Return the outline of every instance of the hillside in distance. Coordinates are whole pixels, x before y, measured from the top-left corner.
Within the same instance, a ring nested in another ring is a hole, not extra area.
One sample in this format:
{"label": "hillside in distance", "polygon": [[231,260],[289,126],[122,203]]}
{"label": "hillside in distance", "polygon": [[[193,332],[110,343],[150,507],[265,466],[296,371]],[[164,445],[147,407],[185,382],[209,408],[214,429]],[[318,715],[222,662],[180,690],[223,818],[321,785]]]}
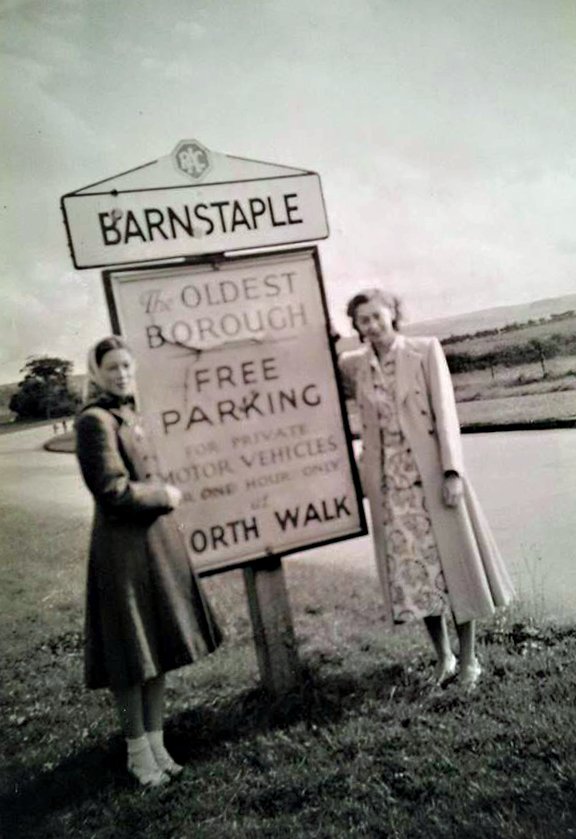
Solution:
{"label": "hillside in distance", "polygon": [[472,334],[484,329],[498,329],[513,323],[524,323],[541,318],[547,318],[571,310],[576,310],[576,293],[559,297],[542,299],[523,304],[496,307],[444,318],[405,324],[402,331],[408,335],[433,335],[442,340],[452,335]]}

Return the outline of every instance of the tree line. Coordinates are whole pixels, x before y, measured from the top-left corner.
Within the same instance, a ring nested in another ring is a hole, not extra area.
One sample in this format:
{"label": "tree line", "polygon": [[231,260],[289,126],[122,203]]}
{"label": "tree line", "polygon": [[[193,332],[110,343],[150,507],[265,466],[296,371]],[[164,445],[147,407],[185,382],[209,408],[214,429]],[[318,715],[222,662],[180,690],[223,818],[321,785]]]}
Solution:
{"label": "tree line", "polygon": [[443,345],[447,345],[476,338],[488,337],[520,330],[533,326],[542,325],[546,323],[572,318],[576,316],[576,310],[572,309],[560,313],[552,314],[548,317],[544,316],[537,319],[531,319],[521,322],[513,322],[502,327],[498,327],[482,330],[472,333],[464,333],[460,335],[451,335],[441,340]]}
{"label": "tree line", "polygon": [[9,408],[20,420],[31,419],[54,419],[75,413],[81,401],[80,396],[74,388],[70,380],[73,367],[72,362],[56,357],[42,356],[44,357],[31,357],[20,371],[24,376],[17,386],[17,390],[10,399]]}
{"label": "tree line", "polygon": [[534,338],[527,342],[503,346],[484,353],[453,352],[447,351],[446,356],[451,373],[467,372],[474,370],[493,368],[497,365],[511,367],[523,364],[537,362],[541,364],[544,376],[546,372],[544,360],[563,355],[576,355],[576,335],[569,335],[556,333],[543,338]]}

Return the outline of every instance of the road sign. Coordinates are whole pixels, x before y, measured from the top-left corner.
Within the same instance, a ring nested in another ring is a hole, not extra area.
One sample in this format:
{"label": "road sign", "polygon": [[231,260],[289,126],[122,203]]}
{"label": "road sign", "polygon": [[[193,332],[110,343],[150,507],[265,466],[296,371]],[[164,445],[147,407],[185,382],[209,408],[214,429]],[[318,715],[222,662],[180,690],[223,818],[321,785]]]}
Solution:
{"label": "road sign", "polygon": [[127,339],[136,355],[138,398],[156,454],[149,475],[181,487],[185,500],[176,513],[193,561],[200,571],[225,570],[272,554],[276,556],[365,533],[360,492],[342,398],[338,388],[316,252],[311,248],[197,264],[110,271],[105,274],[115,325]]}
{"label": "road sign", "polygon": [[172,154],[125,173],[63,196],[61,202],[73,261],[76,268],[91,268],[224,252],[305,242],[328,237],[328,226],[319,176],[313,172],[238,158],[212,152],[196,140],[183,140],[178,143]]}

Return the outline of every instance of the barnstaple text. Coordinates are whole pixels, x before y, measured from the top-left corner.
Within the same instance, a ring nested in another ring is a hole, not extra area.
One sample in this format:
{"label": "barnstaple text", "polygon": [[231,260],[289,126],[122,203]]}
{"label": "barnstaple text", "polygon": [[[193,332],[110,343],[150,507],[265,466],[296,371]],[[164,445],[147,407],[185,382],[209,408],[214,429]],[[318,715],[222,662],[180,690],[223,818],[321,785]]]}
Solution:
{"label": "barnstaple text", "polygon": [[249,197],[240,199],[193,203],[184,203],[176,207],[169,206],[157,207],[153,206],[123,211],[119,210],[98,213],[101,235],[104,246],[113,246],[137,241],[146,242],[192,238],[245,231],[257,231],[264,228],[274,228],[302,224],[297,193],[287,193],[280,196]]}

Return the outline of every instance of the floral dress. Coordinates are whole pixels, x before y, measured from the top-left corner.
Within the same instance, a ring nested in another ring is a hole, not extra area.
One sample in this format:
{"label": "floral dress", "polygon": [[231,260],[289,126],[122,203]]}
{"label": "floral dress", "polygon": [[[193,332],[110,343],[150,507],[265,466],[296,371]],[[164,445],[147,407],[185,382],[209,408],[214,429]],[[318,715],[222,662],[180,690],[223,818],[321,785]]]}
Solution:
{"label": "floral dress", "polygon": [[417,465],[407,441],[400,428],[396,400],[396,372],[395,354],[391,348],[380,360],[380,377],[373,369],[373,383],[379,419],[382,472],[382,513],[386,536],[386,547],[394,623],[401,623],[444,613],[449,609],[448,594]]}

